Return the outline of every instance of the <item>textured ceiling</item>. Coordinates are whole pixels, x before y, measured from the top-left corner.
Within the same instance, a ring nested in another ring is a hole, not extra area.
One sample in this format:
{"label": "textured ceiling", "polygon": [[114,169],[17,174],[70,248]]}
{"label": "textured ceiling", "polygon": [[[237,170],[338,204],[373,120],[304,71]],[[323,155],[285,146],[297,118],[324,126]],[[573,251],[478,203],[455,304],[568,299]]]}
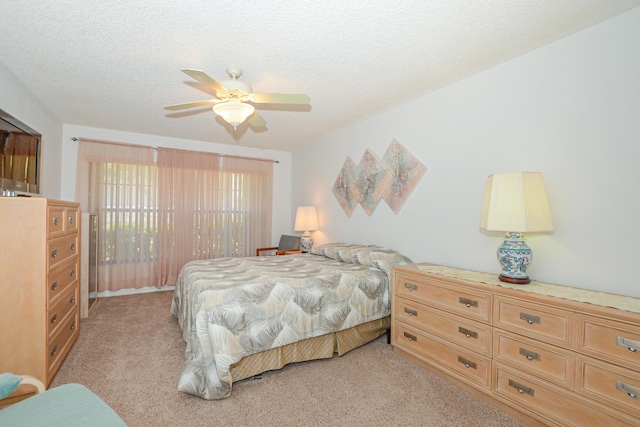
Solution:
{"label": "textured ceiling", "polygon": [[[220,0],[136,0],[7,0],[0,3],[0,60],[64,123],[125,131],[282,150],[291,150],[357,120],[382,111],[638,6],[640,0],[374,0],[355,2],[331,0]],[[197,68],[222,81],[227,65],[238,65],[245,71],[241,79],[252,86],[255,92],[306,93],[311,97],[311,107],[270,108],[259,104],[256,109],[267,122],[267,128],[256,132],[245,123],[235,131],[206,107],[176,114],[163,109],[164,105],[210,99],[212,94],[180,70],[184,68]]]}

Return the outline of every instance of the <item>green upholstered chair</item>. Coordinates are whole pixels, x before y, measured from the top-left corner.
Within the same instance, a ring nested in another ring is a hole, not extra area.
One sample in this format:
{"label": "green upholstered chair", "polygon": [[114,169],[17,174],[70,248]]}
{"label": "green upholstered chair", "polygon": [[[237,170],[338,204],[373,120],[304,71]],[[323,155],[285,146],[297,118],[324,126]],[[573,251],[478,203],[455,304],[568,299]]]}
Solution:
{"label": "green upholstered chair", "polygon": [[111,427],[127,426],[114,410],[87,388],[79,384],[67,384],[47,390],[38,379],[28,376],[20,376],[9,373],[2,373],[0,377],[0,399],[10,395],[20,384],[30,384],[36,387],[36,394],[31,397],[0,410],[0,426],[11,426],[16,427],[25,426],[70,427],[76,426]]}

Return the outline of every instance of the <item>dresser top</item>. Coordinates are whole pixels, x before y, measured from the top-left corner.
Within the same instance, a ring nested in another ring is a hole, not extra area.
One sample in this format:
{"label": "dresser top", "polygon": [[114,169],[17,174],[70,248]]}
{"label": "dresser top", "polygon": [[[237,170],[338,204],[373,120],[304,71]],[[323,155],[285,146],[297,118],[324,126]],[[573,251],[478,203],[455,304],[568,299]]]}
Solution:
{"label": "dresser top", "polygon": [[516,285],[500,281],[497,274],[486,273],[452,267],[423,263],[413,264],[417,270],[421,272],[473,282],[477,282],[489,285],[498,286],[523,292],[565,299],[567,300],[591,304],[604,307],[608,307],[640,314],[640,299],[632,297],[559,285],[535,281],[532,280],[530,284],[524,285]]}

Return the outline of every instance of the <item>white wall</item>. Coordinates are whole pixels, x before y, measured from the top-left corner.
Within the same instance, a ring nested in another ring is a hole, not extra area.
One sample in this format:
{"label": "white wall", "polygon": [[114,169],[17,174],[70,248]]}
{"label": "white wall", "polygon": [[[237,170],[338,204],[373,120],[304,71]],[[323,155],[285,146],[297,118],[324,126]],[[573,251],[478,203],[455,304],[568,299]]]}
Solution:
{"label": "white wall", "polygon": [[[527,237],[535,256],[528,273],[537,280],[640,297],[640,283],[635,277],[640,250],[640,121],[640,7],[629,12],[371,118],[340,130],[293,153],[293,177],[314,177],[293,182],[293,206],[313,204],[318,207],[321,231],[314,233],[316,244],[331,241],[374,243],[396,249],[418,262],[424,261],[496,273],[500,270],[495,253],[503,235],[481,231],[478,227],[486,177],[496,172],[541,171],[545,180],[555,228],[554,234]],[[397,216],[382,200],[370,218],[359,206],[349,219],[330,191],[347,155],[358,163],[367,147],[381,157],[394,137],[429,168]]]}
{"label": "white wall", "polygon": [[60,198],[61,186],[61,146],[62,124],[12,72],[0,62],[0,108],[33,129],[42,134],[40,189],[41,197]]}
{"label": "white wall", "polygon": [[221,144],[190,140],[186,140],[142,134],[131,133],[65,124],[63,128],[62,151],[62,198],[66,200],[75,200],[75,185],[78,142],[73,141],[72,138],[86,138],[158,147],[164,147],[243,156],[271,159],[280,161],[274,165],[274,186],[272,236],[272,244],[276,245],[281,234],[290,234],[293,230],[293,225],[291,202],[291,153],[281,151],[254,149],[236,145]]}

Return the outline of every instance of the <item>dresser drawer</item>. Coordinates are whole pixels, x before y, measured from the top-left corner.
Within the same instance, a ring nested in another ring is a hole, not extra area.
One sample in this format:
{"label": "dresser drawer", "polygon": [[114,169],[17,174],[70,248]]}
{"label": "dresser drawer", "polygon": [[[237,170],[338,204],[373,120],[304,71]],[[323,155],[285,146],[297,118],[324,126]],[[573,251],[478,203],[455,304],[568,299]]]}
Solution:
{"label": "dresser drawer", "polygon": [[640,373],[584,356],[577,355],[577,377],[576,390],[583,395],[593,398],[620,410],[640,417]]}
{"label": "dresser drawer", "polygon": [[47,315],[47,321],[48,337],[51,338],[56,334],[71,312],[78,307],[78,286],[67,288],[66,292],[62,294],[58,302],[49,309]]}
{"label": "dresser drawer", "polygon": [[396,319],[416,327],[421,330],[425,330],[444,339],[452,342],[470,350],[475,351],[487,356],[491,356],[492,344],[491,326],[452,314],[401,298],[396,298],[394,309]]}
{"label": "dresser drawer", "polygon": [[54,336],[49,342],[47,348],[48,371],[51,373],[56,371],[64,359],[76,337],[78,333],[79,317],[79,312],[76,308],[63,322]]}
{"label": "dresser drawer", "polygon": [[496,296],[495,301],[494,326],[517,333],[549,343],[567,348],[573,348],[574,313],[549,306]]}
{"label": "dresser drawer", "polygon": [[78,222],[79,218],[79,209],[76,207],[67,207],[65,210],[65,215],[64,219],[65,229],[66,233],[72,233],[77,231],[79,226]]}
{"label": "dresser drawer", "polygon": [[534,377],[508,367],[498,362],[494,362],[495,373],[494,392],[505,399],[512,401],[517,405],[532,411],[554,423],[564,426],[575,426],[580,427],[584,426],[595,427],[630,426],[634,425],[630,418],[624,414],[620,414],[621,419],[615,418],[607,413],[603,406],[583,400],[572,398],[570,392]]}
{"label": "dresser drawer", "polygon": [[75,260],[71,260],[65,264],[58,267],[47,276],[47,290],[48,306],[49,308],[58,301],[58,300],[64,293],[67,288],[77,280],[79,268],[79,261],[77,257]]}
{"label": "dresser drawer", "polygon": [[574,353],[569,350],[549,345],[495,328],[494,333],[494,358],[509,365],[546,379],[567,388],[573,388],[574,368]]}
{"label": "dresser drawer", "polygon": [[78,245],[78,237],[77,233],[72,235],[55,239],[48,242],[48,263],[50,271],[56,267],[62,264],[67,260],[77,255],[79,250]]}
{"label": "dresser drawer", "polygon": [[582,353],[611,362],[619,364],[627,368],[634,369],[640,371],[640,326],[633,325],[592,316],[579,314],[578,317],[578,338],[577,349]]}
{"label": "dresser drawer", "polygon": [[395,295],[403,297],[456,314],[486,323],[491,323],[491,315],[492,299],[491,294],[452,284],[429,277],[420,277],[398,274],[395,281]]}
{"label": "dresser drawer", "polygon": [[64,235],[65,231],[65,207],[63,206],[51,205],[47,205],[47,232],[48,238],[53,238],[58,237]]}
{"label": "dresser drawer", "polygon": [[75,207],[49,204],[47,208],[48,237],[53,238],[78,231],[79,208]]}
{"label": "dresser drawer", "polygon": [[439,338],[402,323],[396,321],[395,328],[397,335],[394,339],[396,346],[409,352],[433,366],[447,369],[462,381],[468,382],[490,389],[491,371],[491,360],[484,356],[448,344]]}

